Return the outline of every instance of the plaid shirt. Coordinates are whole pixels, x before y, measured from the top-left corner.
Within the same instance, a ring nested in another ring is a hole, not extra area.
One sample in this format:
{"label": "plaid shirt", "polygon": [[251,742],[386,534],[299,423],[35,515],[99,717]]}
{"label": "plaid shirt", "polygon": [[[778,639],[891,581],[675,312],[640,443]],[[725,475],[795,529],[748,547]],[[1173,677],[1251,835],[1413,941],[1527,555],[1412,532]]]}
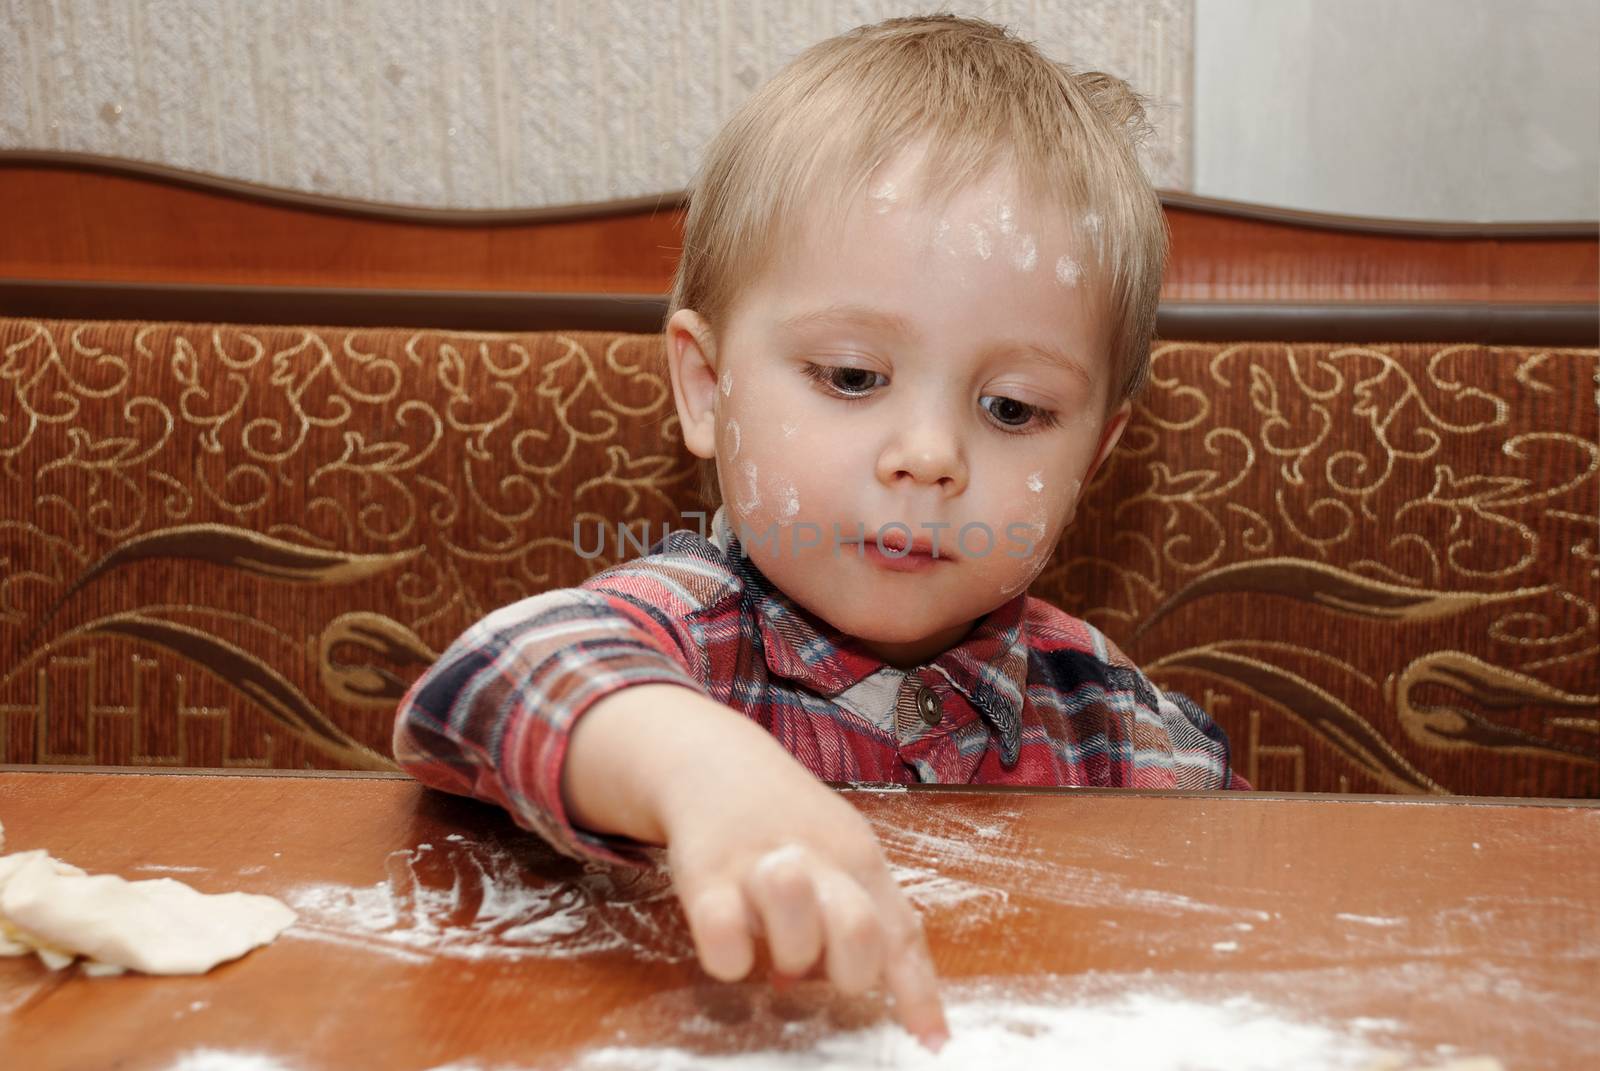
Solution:
{"label": "plaid shirt", "polygon": [[469,628],[411,688],[399,707],[394,736],[395,757],[404,769],[429,786],[494,802],[565,855],[617,863],[645,863],[646,857],[628,837],[590,834],[571,825],[560,797],[561,772],[572,728],[590,705],[620,688],[661,681],[689,686],[757,721],[822,781],[1248,790],[1249,785],[1230,769],[1226,734],[1190,698],[1158,690],[1099,630],[1024,592],[985,616],[959,645],[908,671],[889,666],[791,601],[747,559],[719,509],[709,538],[688,530],[667,533],[645,556],[605,569],[576,588],[550,591],[501,608]]}

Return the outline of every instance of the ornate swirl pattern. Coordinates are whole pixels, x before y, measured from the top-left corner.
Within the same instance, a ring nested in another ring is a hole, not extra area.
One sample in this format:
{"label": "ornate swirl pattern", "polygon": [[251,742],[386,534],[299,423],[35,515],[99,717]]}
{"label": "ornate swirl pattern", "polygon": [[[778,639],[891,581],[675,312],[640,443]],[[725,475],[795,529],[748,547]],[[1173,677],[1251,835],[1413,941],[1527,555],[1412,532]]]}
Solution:
{"label": "ornate swirl pattern", "polygon": [[[571,585],[634,551],[614,538],[619,521],[646,544],[701,504],[653,335],[504,334],[0,320],[0,761],[269,766],[384,767],[393,702],[442,647],[488,610],[552,586]],[[1150,390],[1034,592],[1094,622],[1160,680],[1197,698],[1229,729],[1241,770],[1266,789],[1600,796],[1600,411],[1597,351],[1436,346],[1168,345],[1157,347]]]}
{"label": "ornate swirl pattern", "polygon": [[1266,788],[1600,796],[1600,556],[1600,421],[1596,351],[1445,346],[1167,345],[1155,350],[1152,382],[1118,450],[1090,488],[1078,522],[1032,590],[1099,625],[1160,680],[1195,695],[1229,730],[1247,776]]}

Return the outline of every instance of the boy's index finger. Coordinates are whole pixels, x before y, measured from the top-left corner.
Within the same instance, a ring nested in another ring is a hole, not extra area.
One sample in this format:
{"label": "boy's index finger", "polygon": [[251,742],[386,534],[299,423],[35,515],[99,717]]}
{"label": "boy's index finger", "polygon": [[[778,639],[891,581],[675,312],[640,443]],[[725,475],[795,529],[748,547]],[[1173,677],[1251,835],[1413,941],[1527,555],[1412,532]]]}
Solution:
{"label": "boy's index finger", "polygon": [[912,931],[911,938],[896,949],[892,950],[886,964],[886,987],[894,999],[896,1016],[906,1030],[932,1051],[937,1052],[950,1035],[931,955],[921,928],[918,924]]}

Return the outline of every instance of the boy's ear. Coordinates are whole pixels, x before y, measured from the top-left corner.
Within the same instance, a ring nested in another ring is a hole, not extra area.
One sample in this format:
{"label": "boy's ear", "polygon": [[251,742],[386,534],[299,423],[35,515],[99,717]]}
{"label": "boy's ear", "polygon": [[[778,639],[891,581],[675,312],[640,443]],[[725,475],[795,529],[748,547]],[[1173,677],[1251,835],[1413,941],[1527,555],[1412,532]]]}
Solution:
{"label": "boy's ear", "polygon": [[1101,434],[1101,438],[1092,463],[1083,480],[1084,488],[1089,485],[1116,446],[1131,416],[1132,400],[1127,398],[1109,416]]}
{"label": "boy's ear", "polygon": [[680,309],[672,315],[665,328],[667,358],[675,402],[686,446],[697,457],[709,459],[715,456],[716,433],[715,406],[717,387],[715,343],[710,327],[704,318],[691,309]]}

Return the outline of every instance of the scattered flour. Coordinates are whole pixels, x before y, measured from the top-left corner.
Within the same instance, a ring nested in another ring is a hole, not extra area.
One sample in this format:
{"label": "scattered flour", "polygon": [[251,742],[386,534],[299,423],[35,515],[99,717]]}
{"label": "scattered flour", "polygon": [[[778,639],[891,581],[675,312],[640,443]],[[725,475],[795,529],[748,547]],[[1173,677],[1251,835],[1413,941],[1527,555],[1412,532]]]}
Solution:
{"label": "scattered flour", "polygon": [[166,873],[200,873],[207,872],[207,868],[198,866],[147,864],[137,864],[130,868],[136,871]]}
{"label": "scattered flour", "polygon": [[[1068,906],[1097,908],[1112,904],[1163,913],[1181,912],[1265,921],[1271,917],[1262,911],[1209,904],[1177,893],[1129,886],[1101,868],[1079,867],[1060,863],[1018,846],[1008,834],[1020,813],[1012,810],[963,813],[948,809],[922,812],[905,824],[880,824],[877,830],[887,858],[912,885],[908,892],[916,903],[919,884],[926,890],[940,888],[935,903],[920,906],[936,907],[938,902],[987,903],[996,913],[1015,911],[1006,892]],[[980,884],[945,878],[941,887],[918,875],[935,875],[955,862],[964,870],[982,872],[992,883]],[[957,898],[957,887],[971,890]]]}
{"label": "scattered flour", "polygon": [[307,884],[292,890],[288,897],[301,919],[285,936],[363,948],[417,963],[433,956],[473,959],[580,956],[620,950],[642,960],[676,962],[693,958],[692,940],[679,919],[669,877],[662,867],[638,870],[583,865],[556,857],[534,844],[519,845],[519,854],[495,843],[475,843],[451,835],[440,848],[430,845],[390,853],[386,861],[387,879],[363,888],[337,884]]}
{"label": "scattered flour", "polygon": [[968,223],[968,229],[973,241],[973,251],[980,259],[987,260],[991,254],[991,247],[987,231],[976,223]]}
{"label": "scattered flour", "polygon": [[1405,919],[1398,918],[1378,917],[1341,913],[1336,916],[1340,920],[1378,927],[1390,927],[1404,925]]}
{"label": "scattered flour", "polygon": [[290,1066],[262,1054],[207,1048],[196,1048],[182,1054],[176,1063],[171,1065],[166,1071],[291,1071]]}
{"label": "scattered flour", "polygon": [[1037,263],[1037,249],[1035,239],[1030,235],[1022,235],[1014,243],[1012,258],[1014,266],[1019,270],[1027,272],[1033,271]]}
{"label": "scattered flour", "polygon": [[754,463],[747,460],[741,464],[740,470],[744,486],[748,493],[748,498],[744,491],[740,491],[738,498],[738,507],[743,512],[748,513],[760,506],[762,500],[758,483],[759,479],[759,473]]}
{"label": "scattered flour", "polygon": [[1252,1071],[1368,1069],[1395,1055],[1370,1036],[1375,1026],[1319,1021],[1243,995],[1197,1000],[1171,987],[1158,986],[1092,994],[1069,982],[1062,986],[1004,980],[970,980],[946,986],[943,998],[952,1036],[937,1055],[927,1050],[895,1023],[887,1020],[839,1031],[823,1015],[783,1024],[769,1045],[741,1052],[707,1051],[706,1041],[726,1047],[729,1031],[691,1008],[664,1004],[646,1020],[677,1018],[677,1025],[650,1035],[660,1039],[647,1044],[620,1043],[586,1051],[571,1066],[589,1071],[800,1071],[806,1069],[896,1068],[905,1071],[982,1068],[986,1071],[1035,1071],[1062,1068],[1115,1068],[1119,1071]]}
{"label": "scattered flour", "polygon": [[[911,902],[922,912],[940,911],[960,907],[966,912],[960,917],[976,923],[1007,907],[1009,895],[1006,891],[946,877],[931,869],[899,865],[890,863],[890,872]],[[981,912],[974,912],[972,908],[987,908]]]}

